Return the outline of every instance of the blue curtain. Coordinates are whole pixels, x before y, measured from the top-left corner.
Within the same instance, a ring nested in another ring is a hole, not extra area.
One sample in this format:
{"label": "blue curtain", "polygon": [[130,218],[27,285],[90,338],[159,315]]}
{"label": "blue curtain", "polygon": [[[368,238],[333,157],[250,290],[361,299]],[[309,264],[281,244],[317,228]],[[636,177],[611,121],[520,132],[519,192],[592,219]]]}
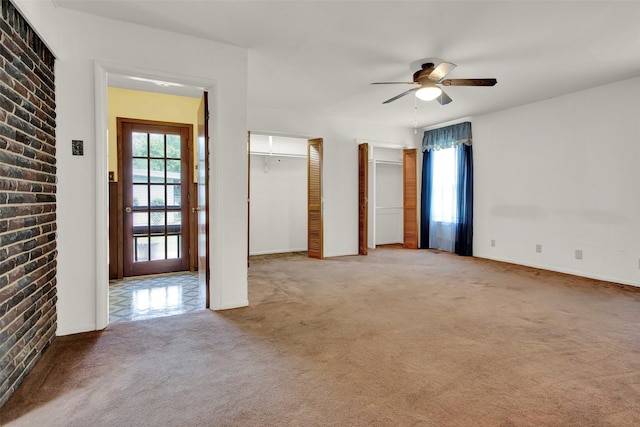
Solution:
{"label": "blue curtain", "polygon": [[456,226],[455,254],[466,256],[472,256],[473,218],[473,173],[472,146],[468,145],[461,145],[455,149],[460,150],[458,157],[458,165],[457,169],[458,177],[457,201],[458,207],[458,222]]}
{"label": "blue curtain", "polygon": [[432,162],[433,158],[430,150],[423,152],[421,192],[421,197],[420,240],[420,249],[428,249],[429,247],[431,208],[431,187],[428,183],[432,181],[433,164]]}
{"label": "blue curtain", "polygon": [[437,150],[449,148],[461,145],[471,145],[472,140],[471,125],[470,121],[428,131],[424,133],[422,144],[422,151],[428,151],[433,149]]}
{"label": "blue curtain", "polygon": [[456,170],[451,173],[457,174],[456,209],[455,238],[454,253],[465,256],[472,256],[473,226],[473,167],[471,123],[467,122],[425,132],[423,139],[423,157],[421,203],[421,220],[420,248],[426,249],[430,247],[431,216],[433,171],[433,157],[432,150],[449,149],[458,149]]}

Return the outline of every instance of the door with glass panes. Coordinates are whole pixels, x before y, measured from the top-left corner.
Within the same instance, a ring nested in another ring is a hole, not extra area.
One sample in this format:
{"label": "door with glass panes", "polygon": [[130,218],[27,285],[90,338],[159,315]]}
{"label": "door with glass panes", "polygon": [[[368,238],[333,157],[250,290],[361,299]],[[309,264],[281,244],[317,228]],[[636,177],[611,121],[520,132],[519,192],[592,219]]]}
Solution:
{"label": "door with glass panes", "polygon": [[189,144],[191,137],[191,125],[142,121],[130,119],[117,119],[120,130],[122,162],[123,240],[123,269],[124,277],[189,270],[189,201],[188,197],[189,183]]}

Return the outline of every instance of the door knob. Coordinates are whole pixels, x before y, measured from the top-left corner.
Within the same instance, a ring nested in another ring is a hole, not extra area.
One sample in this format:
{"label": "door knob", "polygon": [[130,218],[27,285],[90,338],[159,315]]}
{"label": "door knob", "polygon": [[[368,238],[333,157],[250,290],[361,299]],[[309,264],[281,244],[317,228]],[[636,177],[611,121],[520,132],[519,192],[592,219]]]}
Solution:
{"label": "door knob", "polygon": [[132,212],[132,208],[130,207],[125,207],[125,211],[126,213],[130,213]]}
{"label": "door knob", "polygon": [[199,212],[201,211],[200,207],[195,207],[197,208],[192,208],[192,213]]}

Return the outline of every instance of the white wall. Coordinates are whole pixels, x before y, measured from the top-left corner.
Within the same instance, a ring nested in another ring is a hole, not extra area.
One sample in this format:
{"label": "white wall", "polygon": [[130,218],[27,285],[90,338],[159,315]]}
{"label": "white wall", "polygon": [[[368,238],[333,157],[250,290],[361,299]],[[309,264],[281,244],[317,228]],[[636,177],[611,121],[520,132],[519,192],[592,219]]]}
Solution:
{"label": "white wall", "polygon": [[401,146],[414,146],[413,129],[387,126],[374,122],[358,121],[326,116],[319,117],[306,115],[300,112],[282,111],[265,108],[249,107],[249,129],[261,133],[280,133],[309,138],[319,137],[323,138],[324,249],[325,257],[358,254],[358,171],[357,142],[391,141]]}
{"label": "white wall", "polygon": [[[537,103],[473,118],[475,190],[474,227],[474,254],[479,257],[506,261],[622,283],[640,285],[640,200],[638,188],[640,181],[640,138],[638,134],[638,113],[640,109],[640,78],[635,78]],[[583,250],[583,260],[575,260],[575,250]],[[536,244],[542,245],[542,253],[536,253]],[[495,239],[495,248],[489,243]]]}
{"label": "white wall", "polygon": [[402,148],[390,148],[389,144],[370,143],[369,148],[369,197],[368,224],[369,248],[374,248],[378,245],[397,243],[402,243],[404,239],[403,232],[403,172],[402,168],[403,156]]}
{"label": "white wall", "polygon": [[[55,7],[49,2],[18,1],[17,4],[34,28],[53,49],[57,58],[56,65],[58,191],[57,197],[58,233],[58,335],[92,330],[102,323],[99,317],[100,307],[96,307],[100,285],[95,273],[103,268],[102,259],[96,260],[98,252],[96,238],[106,226],[103,212],[96,212],[96,188],[101,186],[96,173],[103,165],[95,163],[104,147],[96,145],[95,89],[94,80],[96,62],[143,71],[180,80],[211,82],[212,136],[211,235],[212,306],[217,309],[247,305],[246,239],[237,237],[246,234],[247,215],[246,202],[247,174],[246,149],[247,111],[247,51],[241,48],[120,22],[103,19]],[[85,140],[85,153],[83,157],[71,156],[70,142],[73,138]]]}
{"label": "white wall", "polygon": [[[251,158],[250,185],[250,255],[302,251],[307,251],[307,157],[299,157],[260,155],[252,154]],[[302,144],[306,147],[306,141],[302,140]]]}
{"label": "white wall", "polygon": [[395,164],[378,162],[375,166],[376,179],[375,192],[375,241],[376,245],[399,243],[403,243],[403,171],[401,163]]}

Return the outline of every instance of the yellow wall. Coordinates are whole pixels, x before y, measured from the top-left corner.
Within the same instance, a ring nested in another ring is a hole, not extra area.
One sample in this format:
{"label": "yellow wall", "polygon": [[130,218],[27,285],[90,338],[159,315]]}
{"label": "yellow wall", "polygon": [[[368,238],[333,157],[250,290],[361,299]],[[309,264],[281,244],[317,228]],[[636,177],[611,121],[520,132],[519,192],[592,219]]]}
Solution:
{"label": "yellow wall", "polygon": [[109,171],[114,171],[114,179],[118,181],[117,160],[117,139],[116,118],[120,117],[190,124],[193,125],[193,144],[197,136],[197,114],[201,99],[195,98],[162,94],[109,87],[108,92],[108,134],[109,144],[108,148],[109,164]]}

